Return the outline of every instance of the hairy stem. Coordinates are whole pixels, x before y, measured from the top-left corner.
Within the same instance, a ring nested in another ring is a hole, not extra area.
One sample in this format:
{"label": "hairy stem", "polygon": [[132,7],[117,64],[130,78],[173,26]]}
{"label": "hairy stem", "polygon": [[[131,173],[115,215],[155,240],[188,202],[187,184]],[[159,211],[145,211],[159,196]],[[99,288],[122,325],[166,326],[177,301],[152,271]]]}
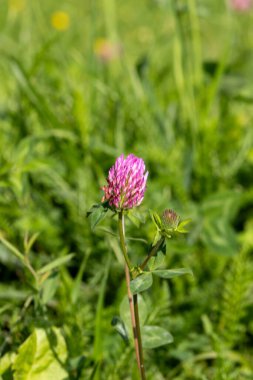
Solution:
{"label": "hairy stem", "polygon": [[136,293],[133,297],[134,305],[134,311],[136,326],[136,335],[138,343],[139,354],[139,358],[140,366],[139,366],[141,377],[142,380],[146,380],[145,370],[144,365],[144,361],[142,343],[141,334],[139,317],[138,304],[138,296]]}
{"label": "hairy stem", "polygon": [[120,240],[122,251],[124,255],[126,263],[126,268],[125,268],[127,288],[130,308],[132,326],[134,338],[135,349],[137,362],[140,373],[141,380],[146,380],[144,365],[143,356],[143,352],[142,347],[140,325],[138,307],[138,300],[137,295],[132,296],[130,288],[130,275],[132,266],[128,256],[127,251],[125,240],[124,221],[124,216],[122,211],[119,214],[119,224],[118,222]]}

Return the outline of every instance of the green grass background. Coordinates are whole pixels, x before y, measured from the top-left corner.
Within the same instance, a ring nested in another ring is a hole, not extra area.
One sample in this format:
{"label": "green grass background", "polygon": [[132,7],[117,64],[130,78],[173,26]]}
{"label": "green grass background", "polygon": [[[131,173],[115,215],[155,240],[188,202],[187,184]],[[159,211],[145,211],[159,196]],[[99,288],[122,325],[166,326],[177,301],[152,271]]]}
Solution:
{"label": "green grass background", "polygon": [[[126,291],[121,254],[117,238],[99,229],[92,231],[85,214],[92,204],[100,201],[107,172],[118,155],[132,153],[143,158],[150,174],[142,210],[173,208],[184,218],[192,218],[190,233],[184,238],[171,241],[166,257],[167,267],[191,267],[195,279],[186,276],[169,282],[157,279],[151,291],[143,295],[146,303],[149,324],[157,324],[168,329],[174,336],[174,343],[155,350],[145,350],[145,357],[148,379],[157,380],[236,380],[253,378],[252,350],[253,330],[253,260],[252,255],[253,211],[253,107],[253,12],[234,12],[225,1],[207,0],[137,0],[83,0],[62,1],[0,0],[0,230],[2,236],[22,252],[27,238],[39,233],[30,253],[30,259],[35,269],[69,253],[76,254],[69,264],[54,273],[45,298],[43,317],[36,315],[33,304],[25,304],[31,293],[27,272],[6,245],[0,244],[0,356],[16,351],[36,327],[47,324],[61,327],[67,344],[66,370],[70,379],[92,379],[101,380],[138,379],[133,348],[126,345],[110,324],[113,316],[119,315],[119,306]],[[96,43],[102,38],[119,47],[119,57],[105,62],[95,52]],[[127,236],[144,238],[151,243],[154,231],[148,220],[138,228],[127,223]],[[55,11],[64,11],[69,17],[69,26],[63,31],[54,28],[51,19]],[[128,241],[132,259],[140,262],[148,247],[140,241]],[[115,232],[117,223],[109,218],[100,226]],[[13,379],[13,370],[2,371],[3,380]],[[14,374],[14,379],[28,379]]]}

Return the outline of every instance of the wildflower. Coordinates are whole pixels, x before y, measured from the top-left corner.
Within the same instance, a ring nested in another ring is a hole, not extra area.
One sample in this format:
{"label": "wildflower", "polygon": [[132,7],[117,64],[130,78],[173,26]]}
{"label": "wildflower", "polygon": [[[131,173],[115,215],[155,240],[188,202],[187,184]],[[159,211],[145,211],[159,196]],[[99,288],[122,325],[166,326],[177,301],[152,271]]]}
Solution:
{"label": "wildflower", "polygon": [[122,48],[121,48],[120,44],[114,43],[109,40],[102,38],[100,38],[96,40],[94,47],[94,52],[97,57],[102,61],[105,63],[109,62],[118,58],[119,58],[122,52]]}
{"label": "wildflower", "polygon": [[239,11],[245,11],[249,10],[252,6],[253,5],[252,0],[230,0],[230,5],[234,10]]}
{"label": "wildflower", "polygon": [[165,227],[170,228],[176,229],[178,226],[180,218],[179,217],[175,211],[171,209],[165,209],[162,215],[162,221]]}
{"label": "wildflower", "polygon": [[58,11],[54,13],[53,13],[51,17],[51,23],[54,28],[59,31],[63,31],[68,29],[70,24],[69,14],[63,11]]}
{"label": "wildflower", "polygon": [[132,154],[128,155],[125,160],[123,153],[121,156],[117,158],[115,164],[109,171],[107,181],[108,185],[103,187],[104,195],[102,201],[107,201],[112,208],[120,210],[126,209],[130,209],[139,205],[140,205],[144,197],[148,172],[145,173],[145,165],[143,160]]}

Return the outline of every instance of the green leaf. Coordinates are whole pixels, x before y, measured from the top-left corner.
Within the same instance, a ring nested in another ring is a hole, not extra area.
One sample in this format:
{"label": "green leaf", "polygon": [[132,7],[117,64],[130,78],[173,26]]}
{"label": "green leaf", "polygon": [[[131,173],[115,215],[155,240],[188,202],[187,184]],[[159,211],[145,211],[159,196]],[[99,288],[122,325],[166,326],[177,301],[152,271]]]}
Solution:
{"label": "green leaf", "polygon": [[140,224],[144,224],[146,220],[146,213],[144,212],[139,212],[135,208],[128,210],[127,214],[126,214],[130,221],[137,227],[141,226],[140,225]]}
{"label": "green leaf", "polygon": [[138,228],[140,227],[140,222],[138,218],[136,218],[136,216],[130,212],[126,214],[128,215],[127,216],[132,223]]}
{"label": "green leaf", "polygon": [[40,234],[41,233],[35,233],[29,238],[28,242],[25,242],[25,252],[28,252],[29,253],[33,245],[37,239]]}
{"label": "green leaf", "polygon": [[18,258],[11,254],[10,253],[9,249],[0,242],[0,263],[8,267],[9,266],[15,267],[20,266],[20,262]]}
{"label": "green leaf", "polygon": [[130,342],[129,341],[128,332],[125,325],[123,321],[120,317],[116,316],[114,316],[111,322],[111,324],[114,328],[119,334],[126,343]]}
{"label": "green leaf", "polygon": [[191,219],[187,219],[182,221],[181,221],[176,229],[177,232],[182,233],[187,233],[189,232],[186,228],[185,230],[185,226],[189,224],[191,221]]}
{"label": "green leaf", "polygon": [[153,280],[152,273],[148,272],[142,274],[130,282],[130,287],[132,294],[136,294],[142,292],[146,290],[152,286]]}
{"label": "green leaf", "polygon": [[86,268],[87,263],[90,256],[91,251],[88,251],[84,257],[80,266],[77,274],[75,280],[74,278],[73,285],[71,291],[71,299],[72,303],[76,303],[80,294],[82,291],[81,285],[84,272]]}
{"label": "green leaf", "polygon": [[64,256],[57,259],[48,264],[41,268],[38,272],[38,274],[44,274],[44,273],[52,271],[52,270],[57,268],[61,266],[66,264],[67,263],[73,258],[74,254],[70,254],[65,256]]}
{"label": "green leaf", "polygon": [[143,326],[141,330],[142,336],[143,348],[150,349],[156,348],[173,342],[173,336],[166,330],[158,326]]}
{"label": "green leaf", "polygon": [[58,273],[53,273],[43,282],[42,291],[42,298],[41,296],[42,302],[43,304],[47,304],[54,296],[56,292],[58,286],[58,282],[59,278]]}
{"label": "green leaf", "polygon": [[101,202],[100,204],[96,204],[92,206],[92,208],[88,211],[87,215],[89,218],[91,226],[91,229],[94,230],[95,228],[102,220],[106,215],[108,210]]}
{"label": "green leaf", "polygon": [[12,309],[13,307],[13,305],[11,304],[12,303],[8,304],[7,303],[1,307],[0,308],[0,315],[4,313],[8,310]]}
{"label": "green leaf", "polygon": [[[73,372],[77,375],[76,379],[78,379],[80,376],[81,371],[82,373],[82,369],[83,369],[86,362],[86,357],[83,355],[79,355],[74,357],[69,357],[68,360],[68,370],[69,372]],[[65,379],[68,380],[70,379]]]}
{"label": "green leaf", "polygon": [[163,252],[159,251],[156,256],[151,257],[148,263],[148,268],[149,266],[150,271],[153,271],[158,268],[164,265],[165,259],[165,254],[164,256]]}
{"label": "green leaf", "polygon": [[98,370],[99,370],[101,366],[101,362],[99,362],[95,363],[95,364],[88,380],[92,380],[96,378],[94,377],[98,375],[96,374],[99,374]]}
{"label": "green leaf", "polygon": [[5,247],[9,249],[8,250],[16,256],[16,258],[18,258],[23,264],[24,262],[24,257],[23,255],[19,250],[0,235],[0,240]]}
{"label": "green leaf", "polygon": [[148,263],[148,267],[150,271],[156,270],[155,269],[155,257],[154,256],[150,258]]}
{"label": "green leaf", "polygon": [[14,380],[37,380],[50,379],[61,380],[68,379],[68,374],[64,367],[67,357],[67,350],[65,341],[59,329],[55,328],[49,329],[51,330],[36,329],[20,347],[13,365],[14,373]]}
{"label": "green leaf", "polygon": [[154,238],[152,245],[154,247],[161,238],[161,235],[159,230],[157,230],[157,231]]}
{"label": "green leaf", "polygon": [[19,289],[12,287],[10,287],[9,283],[8,285],[0,284],[0,300],[7,300],[8,302],[13,300],[18,301],[23,301],[28,297],[31,295],[31,291],[21,289],[19,285]]}
{"label": "green leaf", "polygon": [[156,270],[152,272],[153,274],[157,276],[165,279],[169,279],[180,276],[185,274],[189,274],[193,275],[192,271],[190,269],[186,268],[178,268],[180,269],[164,270]]}
{"label": "green leaf", "polygon": [[12,365],[15,359],[16,355],[17,354],[13,353],[9,352],[10,353],[6,353],[0,360],[0,375],[3,375]]}
{"label": "green leaf", "polygon": [[204,330],[204,331],[207,336],[214,337],[214,335],[213,326],[211,321],[207,315],[205,313],[201,318]]}
{"label": "green leaf", "polygon": [[150,215],[153,222],[159,231],[162,227],[162,224],[160,216],[159,217],[158,213],[155,212],[150,210]]}

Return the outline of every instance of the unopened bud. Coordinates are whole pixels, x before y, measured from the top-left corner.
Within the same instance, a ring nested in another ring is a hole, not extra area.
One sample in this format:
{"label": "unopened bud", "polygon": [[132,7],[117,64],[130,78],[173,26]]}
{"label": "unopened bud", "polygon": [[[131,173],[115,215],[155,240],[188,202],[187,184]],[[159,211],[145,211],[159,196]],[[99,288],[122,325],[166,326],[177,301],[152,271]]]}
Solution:
{"label": "unopened bud", "polygon": [[162,221],[165,227],[170,228],[176,229],[179,223],[180,218],[174,210],[170,209],[165,209],[162,215]]}

